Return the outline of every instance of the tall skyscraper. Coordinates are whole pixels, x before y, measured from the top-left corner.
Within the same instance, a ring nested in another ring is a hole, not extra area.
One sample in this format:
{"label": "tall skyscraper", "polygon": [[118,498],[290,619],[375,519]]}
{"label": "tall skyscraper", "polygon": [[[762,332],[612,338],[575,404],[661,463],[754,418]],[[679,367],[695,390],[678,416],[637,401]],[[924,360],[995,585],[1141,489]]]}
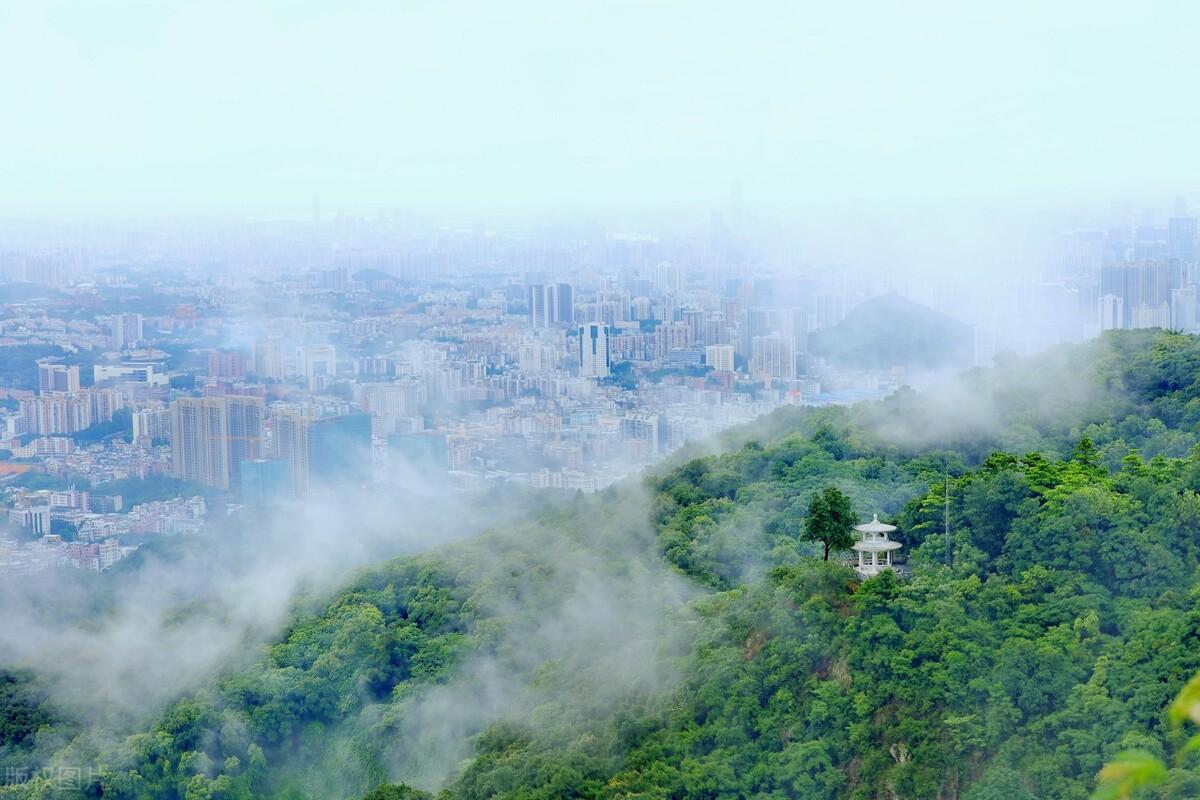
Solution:
{"label": "tall skyscraper", "polygon": [[681,321],[688,327],[690,343],[697,344],[706,344],[705,335],[705,315],[704,311],[697,309],[683,309],[681,312]]}
{"label": "tall skyscraper", "polygon": [[747,361],[751,360],[753,353],[753,342],[756,337],[763,336],[770,332],[770,310],[762,307],[754,307],[744,310],[738,323],[737,353]]}
{"label": "tall skyscraper", "polygon": [[135,409],[132,413],[132,433],[135,441],[144,440],[169,439],[171,432],[171,412],[169,408],[157,405]]}
{"label": "tall skyscraper", "polygon": [[1168,255],[1185,263],[1194,263],[1200,260],[1200,233],[1198,233],[1198,221],[1196,217],[1181,216],[1171,218],[1168,222]]}
{"label": "tall skyscraper", "polygon": [[229,449],[227,404],[224,398],[179,398],[171,405],[172,443],[172,465],[174,477],[224,489],[229,489]]}
{"label": "tall skyscraper", "polygon": [[656,265],[654,273],[656,288],[664,294],[675,294],[681,292],[683,287],[683,270],[677,265],[665,261]]}
{"label": "tall skyscraper", "polygon": [[144,340],[142,314],[126,313],[114,315],[111,319],[111,347],[115,350],[121,350],[132,347]]}
{"label": "tall skyscraper", "polygon": [[546,316],[546,287],[542,284],[533,284],[528,287],[528,296],[527,300],[530,319],[530,324],[534,327],[543,327]]}
{"label": "tall skyscraper", "polygon": [[242,464],[240,488],[241,498],[245,505],[257,508],[264,508],[277,504],[290,495],[292,489],[290,467],[287,461],[278,459],[255,459]]}
{"label": "tall skyscraper", "polygon": [[611,365],[607,327],[598,323],[590,323],[579,327],[580,367],[580,375],[586,377],[609,377],[611,370]]}
{"label": "tall skyscraper", "polygon": [[193,481],[224,490],[240,485],[241,463],[261,457],[263,402],[261,398],[229,396],[224,397],[180,398],[171,405],[171,437],[173,474],[176,478]]}
{"label": "tall skyscraper", "polygon": [[271,417],[271,457],[287,461],[289,467],[293,495],[304,496],[308,491],[308,445],[307,432],[309,419],[301,410],[293,409],[272,408]]}
{"label": "tall skyscraper", "polygon": [[795,361],[794,344],[791,338],[778,334],[771,334],[766,336],[754,337],[751,371],[756,377],[786,380],[795,379]]}
{"label": "tall skyscraper", "polygon": [[1196,331],[1200,320],[1198,301],[1198,291],[1196,285],[1183,288],[1173,289],[1171,293],[1170,314],[1170,324],[1171,328],[1191,333]]}
{"label": "tall skyscraper", "polygon": [[1126,325],[1124,311],[1124,302],[1123,297],[1113,294],[1105,294],[1099,300],[1099,325],[1101,331],[1123,329]]}
{"label": "tall skyscraper", "polygon": [[50,393],[72,393],[80,391],[80,369],[78,365],[67,365],[44,361],[38,363],[38,374],[39,392],[43,394]]}
{"label": "tall skyscraper", "polygon": [[574,323],[574,296],[573,287],[567,283],[557,283],[555,284],[533,284],[528,287],[528,304],[531,326],[536,327],[551,327],[562,324],[569,325]]}
{"label": "tall skyscraper", "polygon": [[297,410],[279,409],[272,412],[272,456],[289,462],[293,493],[303,497],[315,489],[364,484],[371,478],[371,419],[369,414],[355,413],[332,417],[314,418]]}
{"label": "tall skyscraper", "polygon": [[283,341],[276,337],[269,337],[255,344],[254,365],[254,371],[260,379],[282,381],[285,377],[285,365]]}
{"label": "tall skyscraper", "polygon": [[307,435],[308,443],[309,488],[315,484],[323,487],[353,485],[362,485],[371,479],[371,419],[369,414],[357,412],[337,416],[314,419],[309,422]]}
{"label": "tall skyscraper", "polygon": [[229,378],[240,379],[244,378],[247,372],[247,359],[245,354],[236,350],[213,350],[208,355],[208,376],[215,378]]}
{"label": "tall skyscraper", "polygon": [[555,286],[556,303],[554,320],[555,324],[573,325],[575,320],[574,309],[574,290],[571,284],[559,282]]}
{"label": "tall skyscraper", "polygon": [[228,396],[224,398],[227,402],[229,449],[229,482],[231,486],[239,486],[241,481],[241,467],[244,462],[260,458],[263,453],[263,421],[264,407],[262,398],[242,396]]}

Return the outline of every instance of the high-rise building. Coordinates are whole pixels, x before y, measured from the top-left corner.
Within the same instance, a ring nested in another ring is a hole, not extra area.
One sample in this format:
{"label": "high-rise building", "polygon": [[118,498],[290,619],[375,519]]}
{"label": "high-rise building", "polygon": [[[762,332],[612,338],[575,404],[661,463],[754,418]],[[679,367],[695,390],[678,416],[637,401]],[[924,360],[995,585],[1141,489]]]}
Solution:
{"label": "high-rise building", "polygon": [[293,494],[303,497],[308,491],[308,444],[307,433],[309,417],[302,410],[287,408],[273,408],[271,415],[271,456],[288,462]]}
{"label": "high-rise building", "polygon": [[675,350],[685,348],[692,344],[691,334],[692,330],[690,326],[682,322],[671,322],[658,325],[655,332],[656,356],[659,360],[665,360]]}
{"label": "high-rise building", "polygon": [[208,355],[208,376],[215,378],[225,378],[242,379],[247,375],[247,358],[243,352],[235,350],[213,350]]}
{"label": "high-rise building", "polygon": [[659,453],[663,444],[663,421],[659,414],[638,414],[630,413],[620,418],[620,432],[624,441],[642,443],[644,451],[640,454],[644,457]]}
{"label": "high-rise building", "polygon": [[331,417],[315,418],[293,409],[277,409],[272,412],[272,457],[288,461],[294,494],[302,497],[315,489],[364,484],[371,478],[371,416],[365,413],[354,413]]}
{"label": "high-rise building", "polygon": [[741,315],[738,325],[737,353],[749,362],[753,355],[753,342],[756,337],[764,336],[770,332],[770,310],[766,308],[754,307],[745,310]]}
{"label": "high-rise building", "polygon": [[171,432],[171,413],[168,407],[146,407],[137,409],[132,412],[132,432],[134,440],[156,440],[169,439]]}
{"label": "high-rise building", "polygon": [[263,424],[264,406],[262,398],[246,396],[227,396],[228,422],[229,448],[229,486],[239,486],[241,479],[241,467],[244,462],[260,458],[263,454]]}
{"label": "high-rise building", "polygon": [[1131,327],[1135,329],[1142,329],[1157,328],[1166,329],[1170,327],[1171,316],[1169,303],[1162,303],[1155,305],[1139,305],[1134,308],[1131,320]]}
{"label": "high-rise building", "polygon": [[1164,319],[1164,313],[1169,315],[1170,290],[1174,288],[1170,263],[1162,260],[1148,260],[1131,264],[1106,265],[1101,268],[1101,295],[1111,295],[1121,299],[1122,317],[1120,328],[1148,327],[1158,327],[1158,322]]}
{"label": "high-rise building", "polygon": [[171,438],[173,474],[176,478],[193,481],[224,490],[240,485],[241,466],[244,461],[256,459],[261,456],[263,399],[254,397],[227,396],[223,397],[179,398],[171,406]]}
{"label": "high-rise building", "polygon": [[559,282],[555,286],[556,302],[554,323],[558,324],[573,325],[575,320],[574,307],[574,290],[571,284]]}
{"label": "high-rise building", "polygon": [[795,360],[794,345],[791,338],[780,334],[771,334],[766,336],[755,337],[753,341],[751,367],[751,372],[757,377],[786,380],[795,379]]}
{"label": "high-rise building", "polygon": [[705,315],[704,311],[697,309],[683,309],[681,313],[681,322],[688,327],[690,343],[697,344],[703,344],[707,343],[705,337]]}
{"label": "high-rise building", "polygon": [[111,332],[110,343],[113,350],[120,350],[130,348],[143,341],[143,318],[141,314],[128,313],[116,314],[111,319]]}
{"label": "high-rise building", "polygon": [[658,290],[664,294],[673,294],[681,292],[683,287],[683,271],[678,265],[665,261],[658,264],[655,268],[655,283]]}
{"label": "high-rise building", "polygon": [[254,371],[260,379],[279,381],[284,380],[286,372],[283,341],[276,337],[269,337],[256,343],[254,358]]}
{"label": "high-rise building", "polygon": [[1113,294],[1105,294],[1100,298],[1099,313],[1099,323],[1101,331],[1121,329],[1125,327],[1124,306],[1123,297]]}
{"label": "high-rise building", "polygon": [[423,401],[424,388],[421,382],[411,378],[390,383],[368,385],[364,392],[364,409],[374,416],[381,417],[395,417],[412,416],[420,413],[420,407]]}
{"label": "high-rise building", "polygon": [[301,373],[310,389],[316,390],[325,388],[336,378],[336,351],[332,345],[305,346],[299,350],[298,361]]}
{"label": "high-rise building", "polygon": [[290,467],[286,460],[278,459],[255,459],[242,463],[240,490],[242,502],[246,505],[257,508],[265,508],[277,504],[292,493],[292,485]]}
{"label": "high-rise building", "polygon": [[38,361],[38,374],[39,392],[43,394],[50,393],[73,393],[80,391],[80,369],[78,365],[68,365],[46,361]]}
{"label": "high-rise building", "polygon": [[1185,287],[1171,290],[1170,317],[1170,328],[1191,333],[1196,331],[1200,325],[1200,306],[1198,306],[1198,290],[1196,286]]}
{"label": "high-rise building", "polygon": [[325,417],[311,420],[308,427],[308,460],[310,489],[314,483],[322,487],[356,485],[363,485],[371,479],[371,420],[368,414],[356,412],[332,417]]}
{"label": "high-rise building", "polygon": [[528,305],[531,325],[535,327],[550,327],[562,324],[571,325],[574,321],[574,296],[573,287],[567,283],[557,283],[555,284],[533,284],[528,287]]}
{"label": "high-rise building", "polygon": [[586,377],[609,377],[611,370],[611,364],[608,337],[608,327],[598,323],[590,323],[579,327],[579,359],[580,375]]}
{"label": "high-rise building", "polygon": [[57,393],[47,394],[20,401],[20,411],[27,432],[43,435],[72,434],[81,431],[93,424],[93,405],[90,392],[82,392],[75,393]]}
{"label": "high-rise building", "polygon": [[724,344],[722,345],[710,345],[705,348],[705,363],[715,371],[721,371],[732,372],[735,366],[734,357],[734,349],[732,345]]}
{"label": "high-rise building", "polygon": [[1168,222],[1168,256],[1179,260],[1185,263],[1194,263],[1200,260],[1200,233],[1198,233],[1198,221],[1196,217],[1180,216],[1171,218]]}
{"label": "high-rise building", "polygon": [[546,295],[545,291],[546,287],[542,284],[533,284],[528,287],[528,296],[527,300],[530,319],[530,324],[535,327],[543,326],[546,315]]}
{"label": "high-rise building", "polygon": [[174,478],[193,481],[221,489],[229,489],[229,451],[227,403],[223,397],[207,398],[179,398],[171,405],[172,441],[172,467]]}

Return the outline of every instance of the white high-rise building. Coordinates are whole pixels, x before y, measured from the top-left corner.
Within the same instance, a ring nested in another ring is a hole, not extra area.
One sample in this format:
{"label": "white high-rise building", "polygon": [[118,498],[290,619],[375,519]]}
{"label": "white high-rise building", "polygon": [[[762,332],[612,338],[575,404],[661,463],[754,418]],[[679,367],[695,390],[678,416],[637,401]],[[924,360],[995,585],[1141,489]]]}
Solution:
{"label": "white high-rise building", "polygon": [[1191,333],[1196,331],[1200,321],[1197,286],[1191,286],[1184,288],[1172,289],[1170,306],[1171,328]]}
{"label": "white high-rise building", "polygon": [[284,380],[286,374],[283,339],[275,337],[269,337],[256,343],[254,358],[254,371],[260,379],[280,381]]}
{"label": "white high-rise building", "polygon": [[590,323],[579,327],[579,357],[580,375],[584,377],[609,377],[611,370],[611,364],[608,337],[608,327],[598,323]]}
{"label": "white high-rise building", "polygon": [[132,426],[134,441],[146,439],[169,439],[171,432],[171,415],[168,408],[160,405],[136,409],[132,413]]}
{"label": "white high-rise building", "polygon": [[752,341],[752,353],[751,372],[757,377],[786,380],[795,379],[795,353],[792,338],[779,334],[770,335],[754,337]]}
{"label": "white high-rise building", "polygon": [[1171,318],[1170,307],[1168,303],[1152,305],[1139,305],[1132,308],[1131,327],[1135,329],[1142,329],[1157,328],[1166,329],[1170,327]]}
{"label": "white high-rise building", "polygon": [[705,348],[705,363],[715,371],[725,371],[732,372],[734,369],[734,349],[732,345],[724,344],[718,345],[710,345]]}
{"label": "white high-rise building", "polygon": [[1100,298],[1099,315],[1100,331],[1119,329],[1123,328],[1124,310],[1124,301],[1122,297],[1111,294],[1106,294]]}
{"label": "white high-rise building", "polygon": [[670,262],[663,261],[655,267],[655,282],[658,289],[665,294],[675,294],[681,292],[683,287],[683,271],[681,267]]}

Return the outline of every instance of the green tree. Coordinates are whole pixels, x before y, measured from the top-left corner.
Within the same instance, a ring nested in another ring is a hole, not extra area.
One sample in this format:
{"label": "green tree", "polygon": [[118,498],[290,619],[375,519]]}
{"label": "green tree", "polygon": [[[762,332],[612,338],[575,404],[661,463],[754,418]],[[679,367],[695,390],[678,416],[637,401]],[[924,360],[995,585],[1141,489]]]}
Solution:
{"label": "green tree", "polygon": [[843,550],[849,548],[853,543],[852,527],[856,520],[850,499],[837,488],[830,486],[814,494],[810,500],[807,517],[804,524],[803,539],[807,541],[821,542],[823,546],[823,560],[829,560],[830,550]]}

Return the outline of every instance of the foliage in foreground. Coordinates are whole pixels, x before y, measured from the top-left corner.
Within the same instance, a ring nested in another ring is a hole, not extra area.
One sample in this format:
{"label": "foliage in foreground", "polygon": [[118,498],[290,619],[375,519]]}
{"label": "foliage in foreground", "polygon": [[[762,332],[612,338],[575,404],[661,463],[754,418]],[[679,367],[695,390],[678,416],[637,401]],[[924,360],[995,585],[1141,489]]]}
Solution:
{"label": "foliage in foreground", "polygon": [[[1072,373],[1089,392],[1051,405],[1012,393],[1017,384],[975,375],[976,387],[993,386],[991,425],[915,436],[929,421],[917,395],[895,398],[884,420],[876,411],[833,411],[767,420],[723,455],[695,459],[649,481],[649,541],[665,563],[703,591],[670,625],[686,634],[687,648],[671,660],[674,684],[600,700],[580,690],[582,666],[563,670],[561,658],[529,665],[539,698],[462,731],[473,749],[435,781],[414,781],[391,748],[415,707],[475,658],[497,656],[511,630],[536,630],[560,588],[553,563],[530,560],[519,547],[488,550],[489,569],[481,573],[452,553],[393,562],[367,572],[315,614],[297,618],[260,664],[181,700],[145,731],[123,740],[117,752],[94,752],[86,735],[46,757],[33,739],[58,725],[27,677],[15,677],[7,745],[57,763],[117,763],[83,790],[94,797],[426,797],[413,783],[442,800],[486,798],[847,798],[961,798],[965,800],[1085,799],[1095,790],[1108,797],[1166,798],[1200,796],[1200,764],[1184,725],[1196,703],[1173,700],[1200,668],[1200,454],[1200,343],[1190,336],[1133,334],[1062,355],[1084,365]],[[901,581],[889,573],[864,583],[801,537],[811,497],[829,485],[846,494],[860,518],[876,511],[897,524],[914,577]],[[579,503],[538,523],[573,543],[563,560],[586,548],[607,575],[640,575],[630,553],[644,534],[631,528],[626,540],[597,538],[595,521],[636,500],[628,486]],[[53,796],[52,788],[35,782],[7,789],[16,796]],[[306,763],[333,775],[318,782]],[[516,650],[495,663],[519,664]]]}

